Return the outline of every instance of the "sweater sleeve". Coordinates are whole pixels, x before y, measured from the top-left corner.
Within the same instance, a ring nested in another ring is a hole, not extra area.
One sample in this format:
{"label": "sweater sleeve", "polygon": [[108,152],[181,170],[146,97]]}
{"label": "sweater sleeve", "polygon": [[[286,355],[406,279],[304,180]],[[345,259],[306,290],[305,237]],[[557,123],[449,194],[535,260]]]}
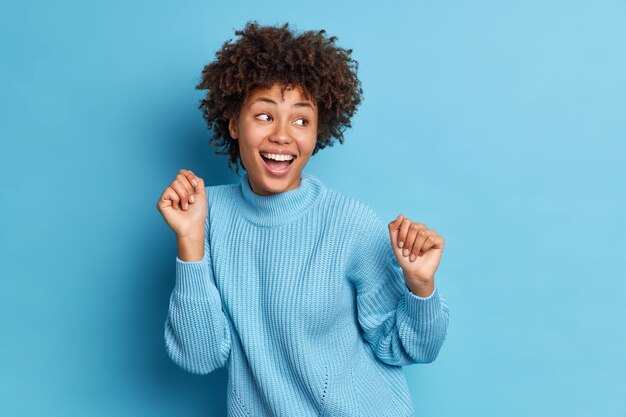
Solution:
{"label": "sweater sleeve", "polygon": [[230,323],[222,308],[222,301],[214,280],[208,241],[208,229],[206,231],[204,256],[202,260],[189,262],[183,261],[176,257],[176,271],[174,288],[171,294],[169,308],[165,324],[164,334],[166,351],[171,359],[182,368],[189,372],[196,374],[207,374],[218,368],[224,366],[230,354],[231,344],[231,334]]}
{"label": "sweater sleeve", "polygon": [[448,307],[436,284],[433,293],[427,297],[420,297],[410,292],[404,280],[402,270],[397,261],[391,245],[388,226],[367,206],[365,214],[357,233],[355,252],[355,261],[351,274],[356,289],[358,321],[363,331],[363,336],[379,359],[387,364],[401,366],[419,363],[430,363],[435,360],[446,337],[449,318]]}

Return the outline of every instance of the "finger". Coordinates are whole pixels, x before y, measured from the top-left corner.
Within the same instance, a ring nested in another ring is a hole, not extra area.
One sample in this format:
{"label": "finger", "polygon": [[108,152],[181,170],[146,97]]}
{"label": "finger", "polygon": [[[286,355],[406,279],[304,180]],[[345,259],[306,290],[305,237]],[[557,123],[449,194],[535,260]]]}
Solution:
{"label": "finger", "polygon": [[426,238],[421,248],[421,253],[417,253],[416,256],[419,255],[421,256],[434,246],[435,244],[433,237],[435,236],[435,233],[430,233]]}
{"label": "finger", "polygon": [[397,237],[399,226],[400,225],[403,218],[403,214],[400,214],[396,219],[388,224],[389,232],[390,234],[392,247],[395,249],[397,246]]}
{"label": "finger", "polygon": [[414,222],[409,225],[409,229],[403,251],[403,256],[408,257],[413,253],[418,253],[415,250],[415,246],[419,237],[419,233],[427,227],[423,223]]}
{"label": "finger", "polygon": [[205,186],[204,182],[202,178],[198,176],[195,176],[195,179],[198,185],[196,187],[195,192],[198,194],[202,194],[204,191],[205,193]]}
{"label": "finger", "polygon": [[157,208],[161,209],[172,206],[172,208],[176,209],[176,204],[179,199],[178,195],[172,188],[168,186],[157,203]]}
{"label": "finger", "polygon": [[182,180],[178,175],[177,178],[173,181],[171,185],[170,185],[178,195],[179,198],[178,205],[179,208],[184,210],[188,208],[188,203],[191,192],[187,187],[190,187],[190,184],[187,179],[183,177]]}
{"label": "finger", "polygon": [[411,222],[408,227],[407,236],[405,237],[402,251],[402,255],[407,258],[414,244],[415,239],[417,236],[417,232],[419,229],[419,223]]}
{"label": "finger", "polygon": [[167,195],[167,189],[159,198],[157,201],[156,206],[157,210],[159,210],[159,211],[163,208],[171,206],[171,201]]}
{"label": "finger", "polygon": [[186,196],[181,196],[181,202],[184,209],[188,209],[188,202],[194,203],[195,198],[193,197],[194,191],[193,185],[191,181],[196,179],[194,175],[192,179],[192,175],[188,173],[191,171],[181,169],[175,180],[179,182],[184,188],[186,192]]}
{"label": "finger", "polygon": [[193,203],[194,202],[195,202],[200,198],[205,199],[206,197],[206,190],[204,182],[202,178],[197,176],[195,178],[198,184],[199,185],[195,187],[194,195],[193,193],[194,199]]}
{"label": "finger", "polygon": [[432,242],[433,243],[431,247],[429,248],[443,249],[445,244],[445,239],[440,235],[436,233],[433,233],[428,240]]}
{"label": "finger", "polygon": [[400,229],[398,235],[398,245],[400,248],[404,248],[406,246],[407,242],[407,237],[409,230],[410,227],[413,222],[409,219],[408,218],[404,218],[400,227]]}
{"label": "finger", "polygon": [[197,187],[199,186],[199,182],[196,175],[190,170],[181,169],[180,172],[182,174],[188,179],[190,183],[193,187]]}
{"label": "finger", "polygon": [[194,194],[197,190],[193,187],[198,187],[199,183],[198,182],[197,177],[192,171],[184,169],[179,170],[179,176],[183,176],[187,180],[189,184],[184,187],[190,191],[189,202],[194,204],[195,200]]}
{"label": "finger", "polygon": [[429,229],[425,227],[419,230],[418,235],[415,241],[409,260],[413,259],[414,261],[418,256],[422,256],[427,249],[424,247],[425,243],[429,240],[429,237],[433,232]]}
{"label": "finger", "polygon": [[390,223],[396,230],[398,229],[401,222],[404,218],[403,214],[399,214],[395,220]]}

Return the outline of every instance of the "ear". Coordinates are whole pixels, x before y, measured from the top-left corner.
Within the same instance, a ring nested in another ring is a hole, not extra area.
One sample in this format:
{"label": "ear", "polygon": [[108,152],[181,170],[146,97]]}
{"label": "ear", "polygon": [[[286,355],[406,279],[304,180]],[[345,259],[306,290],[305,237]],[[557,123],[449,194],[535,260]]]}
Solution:
{"label": "ear", "polygon": [[234,117],[230,115],[229,120],[229,130],[230,136],[234,139],[238,139],[238,135],[236,121]]}

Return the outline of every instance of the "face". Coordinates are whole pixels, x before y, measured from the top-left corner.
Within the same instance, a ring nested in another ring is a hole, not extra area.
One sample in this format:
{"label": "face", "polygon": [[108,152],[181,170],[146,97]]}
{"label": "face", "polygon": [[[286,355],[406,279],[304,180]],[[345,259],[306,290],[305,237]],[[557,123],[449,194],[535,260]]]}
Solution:
{"label": "face", "polygon": [[314,102],[305,99],[300,88],[289,88],[284,91],[284,97],[281,97],[281,84],[275,84],[270,88],[260,87],[253,90],[242,106],[238,119],[230,118],[229,127],[231,137],[239,142],[240,155],[249,177],[251,189],[257,194],[266,196],[291,190],[300,186],[301,172],[311,157],[317,141],[318,110]]}

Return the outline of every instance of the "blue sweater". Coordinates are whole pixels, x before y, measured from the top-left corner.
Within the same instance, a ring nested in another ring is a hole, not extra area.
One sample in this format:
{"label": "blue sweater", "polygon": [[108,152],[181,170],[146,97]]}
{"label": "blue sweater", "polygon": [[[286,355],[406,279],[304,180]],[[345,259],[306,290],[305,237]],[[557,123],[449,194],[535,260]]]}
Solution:
{"label": "blue sweater", "polygon": [[316,176],[303,172],[299,188],[269,196],[256,195],[250,187],[246,171],[238,183],[206,187],[209,210],[206,223],[205,255],[201,261],[185,262],[176,257],[176,275],[165,325],[165,348],[171,359],[183,369],[196,374],[207,374],[224,365],[228,367],[227,408],[231,417],[388,416],[413,416],[412,402],[402,366],[433,362],[447,336],[448,308],[436,285],[433,293],[425,298],[415,295],[408,290],[392,249],[387,225],[366,204],[327,187]]}

